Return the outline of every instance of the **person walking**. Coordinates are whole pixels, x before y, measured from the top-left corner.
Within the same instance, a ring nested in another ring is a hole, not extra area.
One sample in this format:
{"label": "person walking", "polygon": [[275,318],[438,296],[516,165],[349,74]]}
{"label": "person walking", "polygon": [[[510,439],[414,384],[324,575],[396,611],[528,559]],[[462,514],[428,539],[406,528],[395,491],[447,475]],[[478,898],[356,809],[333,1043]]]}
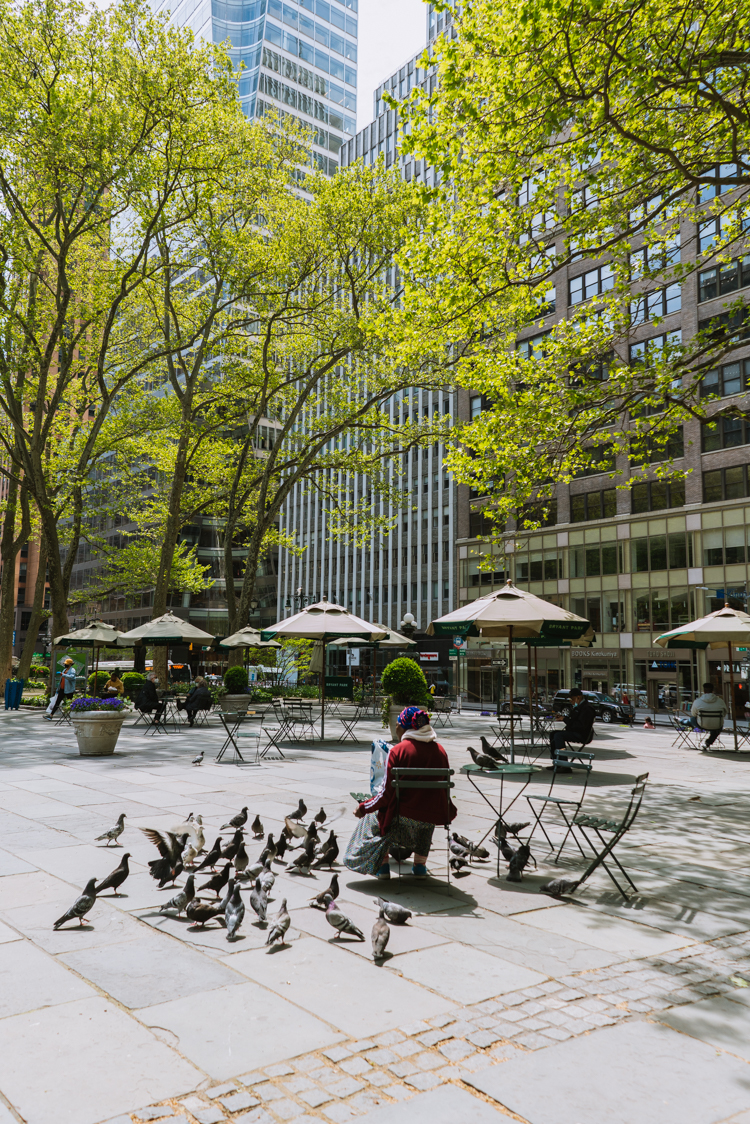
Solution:
{"label": "person walking", "polygon": [[713,682],[704,682],[703,687],[703,693],[692,704],[688,723],[695,729],[703,730],[708,736],[701,746],[701,749],[706,750],[715,742],[722,730],[727,709],[723,699],[714,692]]}
{"label": "person walking", "polygon": [[66,699],[71,700],[75,692],[76,676],[76,670],[72,658],[67,658],[64,662],[63,669],[56,694],[51,698],[48,706],[43,717],[50,722],[60,704]]}
{"label": "person walking", "polygon": [[[557,718],[565,723],[565,729],[551,732],[549,737],[550,751],[550,757],[554,761],[557,753],[565,748],[569,744],[586,745],[590,742],[596,713],[593,707],[585,697],[582,690],[577,687],[572,687],[569,693],[569,699],[572,705],[570,716],[556,715]],[[569,767],[563,766],[556,771],[560,772],[573,772]]]}
{"label": "person walking", "polygon": [[389,853],[391,846],[401,847],[414,854],[413,875],[422,879],[428,875],[426,866],[435,825],[448,825],[458,812],[446,791],[433,789],[405,789],[399,804],[392,782],[392,769],[448,769],[449,762],[445,749],[438,743],[427,712],[419,706],[409,706],[398,716],[397,741],[389,753],[385,775],[378,791],[372,798],[361,803],[353,814],[362,821],[352,837],[343,864],[353,871],[386,879],[390,877]]}
{"label": "person walking", "polygon": [[157,691],[159,681],[156,673],[150,672],[135,700],[135,708],[146,714],[154,714],[152,724],[157,726],[163,715],[167,705],[166,700],[160,700]]}

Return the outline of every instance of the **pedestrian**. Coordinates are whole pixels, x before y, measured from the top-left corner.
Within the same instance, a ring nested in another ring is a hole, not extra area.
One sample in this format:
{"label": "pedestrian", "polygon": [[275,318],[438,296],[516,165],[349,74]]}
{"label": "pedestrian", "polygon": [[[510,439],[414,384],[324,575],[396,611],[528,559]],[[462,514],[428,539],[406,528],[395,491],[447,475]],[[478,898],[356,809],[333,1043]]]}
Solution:
{"label": "pedestrian", "polygon": [[651,718],[648,715],[645,719],[643,729],[655,729],[655,725]]}
{"label": "pedestrian", "polygon": [[455,818],[457,811],[446,790],[436,789],[404,789],[399,804],[392,782],[392,769],[448,769],[449,761],[445,750],[437,741],[426,710],[416,706],[404,708],[398,718],[396,743],[389,752],[385,775],[376,795],[359,804],[354,814],[362,822],[353,833],[343,864],[351,870],[385,879],[390,877],[389,853],[392,845],[415,855],[412,872],[415,877],[426,877],[428,873],[426,866],[435,825],[447,825]]}
{"label": "pedestrian", "polygon": [[[550,757],[554,762],[559,751],[563,750],[569,744],[587,745],[591,741],[594,721],[596,716],[595,710],[585,697],[582,690],[577,687],[572,687],[569,693],[569,700],[573,704],[569,716],[555,715],[565,723],[565,730],[558,730],[551,732],[549,737]],[[570,768],[566,766],[557,768],[557,772],[573,772]]]}
{"label": "pedestrian", "polygon": [[116,668],[111,674],[103,689],[103,697],[112,697],[117,696],[122,697],[124,694],[124,684],[121,679],[120,669]]}
{"label": "pedestrian", "polygon": [[689,725],[693,728],[706,732],[707,736],[700,749],[706,750],[715,742],[723,728],[725,714],[727,709],[723,699],[714,692],[713,682],[704,682],[703,687],[703,694],[696,698],[691,707]]}
{"label": "pedestrian", "polygon": [[72,658],[67,658],[64,662],[63,669],[56,694],[51,699],[43,717],[47,720],[51,721],[58,707],[65,699],[71,700],[75,692],[76,676],[76,670]]}
{"label": "pedestrian", "polygon": [[198,710],[210,710],[212,703],[212,697],[205,678],[197,675],[185,700],[177,704],[178,709],[184,709],[188,717],[189,726],[194,726],[195,716]]}
{"label": "pedestrian", "polygon": [[135,708],[145,714],[154,714],[152,724],[157,725],[162,717],[166,708],[166,700],[160,700],[157,691],[159,680],[155,672],[150,672],[135,701]]}

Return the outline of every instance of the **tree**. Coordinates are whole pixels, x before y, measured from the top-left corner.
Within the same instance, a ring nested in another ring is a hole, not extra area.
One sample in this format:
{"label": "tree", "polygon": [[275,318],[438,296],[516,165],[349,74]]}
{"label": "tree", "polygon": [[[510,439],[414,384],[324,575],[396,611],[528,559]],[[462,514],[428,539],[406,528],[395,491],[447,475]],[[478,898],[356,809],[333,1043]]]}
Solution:
{"label": "tree", "polygon": [[[689,340],[673,336],[641,347],[642,324],[650,323],[654,337],[698,269],[725,264],[743,253],[748,222],[750,53],[747,49],[747,12],[722,0],[712,6],[643,0],[625,6],[613,0],[584,0],[583,4],[477,0],[461,9],[454,38],[438,38],[430,64],[438,67],[435,93],[417,90],[408,109],[404,148],[434,164],[437,184],[424,193],[432,202],[428,235],[410,239],[407,304],[416,326],[466,344],[456,381],[486,395],[493,406],[468,430],[449,463],[459,478],[490,495],[500,523],[510,514],[528,523],[529,501],[549,499],[555,483],[569,480],[596,457],[626,453],[638,464],[654,446],[668,451],[669,437],[684,419],[708,414],[699,386],[702,374],[741,341],[745,309],[740,300],[728,300],[714,326]],[[674,471],[667,454],[658,473]],[[719,408],[737,411],[736,401]]]}

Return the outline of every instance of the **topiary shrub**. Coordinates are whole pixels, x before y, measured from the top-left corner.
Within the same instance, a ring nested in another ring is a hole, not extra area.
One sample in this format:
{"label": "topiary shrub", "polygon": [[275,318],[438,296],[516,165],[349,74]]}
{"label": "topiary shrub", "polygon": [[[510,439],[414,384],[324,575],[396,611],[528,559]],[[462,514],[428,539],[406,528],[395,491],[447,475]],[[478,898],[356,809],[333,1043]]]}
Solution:
{"label": "topiary shrub", "polygon": [[248,687],[248,673],[244,667],[235,665],[229,668],[226,672],[223,678],[223,682],[229,694],[240,694],[245,693]]}
{"label": "topiary shrub", "polygon": [[403,657],[394,660],[386,666],[381,677],[382,690],[389,695],[393,704],[405,706],[411,704],[424,704],[430,701],[428,685],[422,668],[413,660],[409,658]]}
{"label": "topiary shrub", "polygon": [[132,671],[128,671],[122,674],[122,679],[125,690],[126,698],[134,699],[147,679],[144,675],[140,673]]}
{"label": "topiary shrub", "polygon": [[29,675],[30,679],[46,679],[49,674],[49,668],[43,664],[36,664],[32,663],[29,670]]}
{"label": "topiary shrub", "polygon": [[99,696],[105,685],[108,681],[110,677],[108,672],[100,671],[97,673],[92,671],[87,680],[87,690],[95,696]]}

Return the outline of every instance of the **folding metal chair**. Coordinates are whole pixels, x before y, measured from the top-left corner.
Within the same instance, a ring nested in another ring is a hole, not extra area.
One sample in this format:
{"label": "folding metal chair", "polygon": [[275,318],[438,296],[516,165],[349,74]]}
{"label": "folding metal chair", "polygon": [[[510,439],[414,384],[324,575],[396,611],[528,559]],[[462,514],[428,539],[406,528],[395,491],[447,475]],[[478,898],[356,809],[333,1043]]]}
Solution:
{"label": "folding metal chair", "polygon": [[[450,768],[431,769],[427,768],[392,768],[391,773],[391,783],[396,796],[396,814],[393,822],[397,823],[400,817],[400,802],[401,792],[407,790],[441,790],[446,792],[448,809],[450,805],[450,790],[456,786],[450,779],[454,774],[454,770]],[[448,884],[450,881],[450,821],[444,825],[447,834],[446,851],[447,855],[446,872]],[[401,866],[399,862],[399,876],[401,873]]]}
{"label": "folding metal chair", "polygon": [[[558,810],[566,826],[565,836],[555,855],[555,862],[559,861],[560,855],[571,832],[575,815],[579,812],[585,796],[594,760],[594,754],[567,747],[563,750],[557,751],[553,759],[553,771],[549,790],[547,794],[533,794],[525,797],[535,821],[528,842],[532,839],[537,825],[541,830],[552,852],[556,848],[546,830],[541,817],[549,804]],[[551,795],[557,778],[558,768],[569,768],[576,772],[584,772],[584,784],[579,796],[575,798]],[[572,836],[584,859],[586,855],[574,835]],[[534,803],[541,805],[538,813]]]}
{"label": "folding metal chair", "polygon": [[367,716],[367,706],[358,706],[352,712],[347,714],[344,710],[340,710],[338,717],[344,727],[344,731],[338,740],[339,744],[345,741],[349,738],[355,742],[359,740],[355,731],[356,724],[363,718]]}
{"label": "folding metal chair", "polygon": [[300,726],[302,730],[302,735],[306,741],[308,732],[314,739],[315,735],[315,719],[313,715],[313,704],[293,701],[288,704],[286,721],[292,738],[298,739],[297,730]]}
{"label": "folding metal chair", "polygon": [[277,737],[281,739],[285,738],[291,731],[289,720],[289,712],[282,699],[272,699],[273,711],[278,723]]}
{"label": "folding metal chair", "polygon": [[[697,719],[700,735],[707,735],[715,731],[718,727],[714,724],[719,717],[721,723],[720,730],[723,730],[724,719],[723,715],[719,715],[716,711],[704,710],[700,709],[697,713]],[[709,749],[719,748],[724,749],[725,747],[722,742],[720,733]]]}
{"label": "folding metal chair", "polygon": [[430,708],[434,716],[435,724],[439,723],[441,727],[453,726],[451,719],[452,702],[449,698],[435,697],[432,701]]}
{"label": "folding metal chair", "polygon": [[630,800],[621,819],[617,821],[605,816],[600,816],[589,813],[578,813],[572,820],[573,833],[579,832],[593,852],[594,858],[580,879],[579,884],[587,880],[598,866],[602,865],[622,896],[627,898],[628,894],[621,887],[609,865],[607,859],[612,861],[634,892],[638,892],[636,886],[614,853],[614,849],[626,833],[631,829],[641,806],[649,773],[636,777],[635,787],[631,790]]}
{"label": "folding metal chair", "polygon": [[696,749],[695,740],[696,731],[691,725],[684,725],[679,721],[679,712],[673,710],[668,712],[671,727],[676,735],[671,745],[683,747],[692,750]]}

